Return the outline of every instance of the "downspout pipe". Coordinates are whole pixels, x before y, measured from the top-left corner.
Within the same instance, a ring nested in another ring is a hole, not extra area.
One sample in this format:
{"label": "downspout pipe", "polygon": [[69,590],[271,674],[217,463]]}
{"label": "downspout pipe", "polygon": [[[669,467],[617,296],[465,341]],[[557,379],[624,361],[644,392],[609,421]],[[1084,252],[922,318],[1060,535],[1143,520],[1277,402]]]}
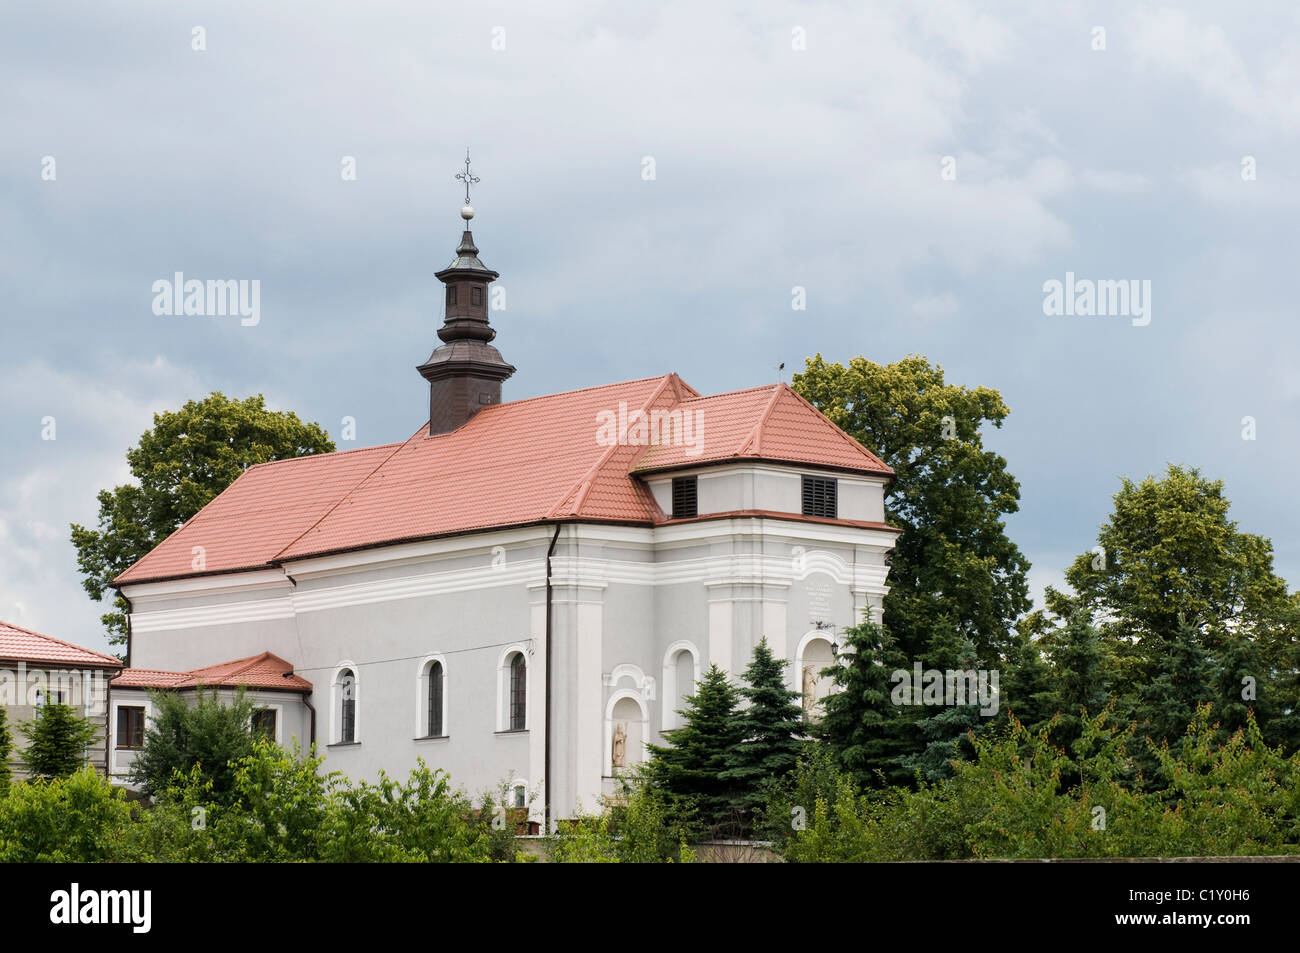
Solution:
{"label": "downspout pipe", "polygon": [[315,708],[309,700],[310,693],[303,692],[301,696],[303,703],[310,713],[310,728],[309,757],[315,757],[315,752],[316,731],[317,723],[317,713]]}
{"label": "downspout pipe", "polygon": [[[300,695],[304,705],[308,710],[310,714],[309,744],[308,757],[316,756],[315,748],[317,724],[317,711],[310,701],[311,692],[305,692]],[[297,582],[283,565],[281,568],[286,578],[295,590],[297,586]],[[297,612],[294,613],[295,631],[297,631]],[[301,651],[301,635],[299,631],[299,648]]]}
{"label": "downspout pipe", "polygon": [[546,556],[545,659],[544,739],[544,832],[549,835],[552,831],[551,805],[552,801],[551,768],[552,734],[552,661],[553,657],[552,636],[552,600],[553,596],[552,573],[552,560],[562,525],[557,522]]}
{"label": "downspout pipe", "polygon": [[131,668],[132,644],[132,618],[133,608],[130,600],[120,588],[115,590],[126,604],[126,657],[124,663],[124,668]]}

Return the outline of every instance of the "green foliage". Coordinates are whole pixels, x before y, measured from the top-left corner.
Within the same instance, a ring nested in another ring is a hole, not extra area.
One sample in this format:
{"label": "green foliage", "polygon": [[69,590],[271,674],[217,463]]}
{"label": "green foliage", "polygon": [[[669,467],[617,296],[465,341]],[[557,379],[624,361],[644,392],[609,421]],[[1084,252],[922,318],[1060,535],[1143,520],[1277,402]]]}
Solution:
{"label": "green foliage", "polygon": [[[195,514],[233,482],[247,466],[334,450],[334,443],[317,423],[304,423],[293,413],[267,410],[262,395],[238,401],[216,392],[199,401],[190,400],[179,411],[154,414],[154,426],[143,433],[138,444],[126,452],[134,482],[99,492],[98,530],[72,523],[71,536],[86,591],[93,600],[103,601],[112,581]],[[113,610],[102,617],[112,644],[125,644],[125,601],[117,595]]]}
{"label": "green foliage", "polygon": [[606,802],[598,814],[583,814],[560,825],[557,831],[547,836],[545,846],[547,858],[552,863],[689,863],[695,861],[695,853],[687,846],[688,830],[674,822],[662,798],[653,787],[641,782],[633,782],[627,788],[623,798]]}
{"label": "green foliage", "polygon": [[0,803],[0,863],[67,862],[86,863],[116,861],[123,858],[123,846],[132,830],[131,809],[120,792],[88,765],[67,777],[12,784]]}
{"label": "green foliage", "polygon": [[669,746],[649,746],[651,757],[645,769],[648,780],[661,794],[672,814],[695,834],[716,834],[739,824],[734,805],[739,791],[735,783],[723,777],[732,750],[742,739],[737,718],[737,693],[724,671],[714,663],[703,676],[694,694],[686,699],[687,707],[680,711],[685,721],[683,726],[666,733]]}
{"label": "green foliage", "polygon": [[512,826],[492,822],[499,815],[488,798],[477,809],[464,794],[452,788],[446,775],[420,761],[404,782],[395,781],[382,772],[375,783],[349,784],[339,773],[321,773],[322,759],[258,740],[252,752],[235,764],[232,796],[226,804],[213,798],[212,781],[196,766],[187,774],[178,773],[132,834],[132,859],[201,862],[396,862],[411,863],[512,861],[518,859]]}
{"label": "green foliage", "polygon": [[923,658],[931,635],[941,626],[954,630],[959,640],[970,639],[981,658],[999,657],[1009,642],[1015,619],[1030,608],[1026,578],[1029,563],[1006,535],[1002,517],[1018,510],[1019,486],[1002,457],[983,448],[981,428],[987,423],[999,428],[1010,411],[996,390],[945,384],[943,370],[917,354],[884,366],[857,356],[846,365],[826,363],[818,353],[793,380],[793,387],[839,426],[882,459],[896,472],[896,480],[886,491],[886,518],[903,530],[896,543],[889,576],[890,590],[884,601],[884,618],[908,658]]}
{"label": "green foliage", "polygon": [[814,727],[814,735],[833,752],[839,766],[861,786],[906,782],[909,773],[898,766],[898,758],[905,749],[904,732],[909,728],[892,700],[891,673],[906,664],[889,630],[869,620],[844,631],[843,664],[834,665],[821,673],[832,678],[837,688],[822,701],[823,717]]}
{"label": "green foliage", "polygon": [[1140,728],[1139,735],[1146,737],[1156,744],[1178,741],[1202,704],[1212,702],[1215,693],[1211,683],[1214,675],[1209,657],[1200,644],[1200,634],[1192,625],[1182,625],[1167,645],[1161,671],[1140,693],[1138,711]]}
{"label": "green foliage", "polygon": [[1133,725],[1117,726],[1109,709],[1084,720],[1070,756],[1050,742],[1052,723],[1035,733],[1013,720],[1001,732],[973,736],[974,759],[955,764],[953,777],[935,785],[865,793],[845,774],[806,760],[769,802],[769,819],[790,818],[790,803],[808,803],[807,822],[776,843],[786,859],[799,862],[990,858],[1161,857],[1300,853],[1300,757],[1268,746],[1253,719],[1221,746],[1207,705],[1198,710],[1178,751],[1164,745],[1154,752],[1168,786],[1151,792],[1125,783]]}
{"label": "green foliage", "polygon": [[736,717],[736,730],[740,740],[725,756],[727,768],[721,775],[722,780],[732,782],[738,791],[734,805],[746,823],[766,804],[768,785],[786,775],[796,766],[803,744],[801,739],[805,732],[802,707],[797,701],[801,694],[787,688],[786,662],[774,657],[764,637],[755,648],[753,656],[743,675],[744,683],[737,692],[748,705],[740,710]]}
{"label": "green foliage", "polygon": [[[1060,715],[1050,737],[1057,745],[1068,749],[1080,735],[1088,712],[1095,713],[1106,707],[1109,697],[1107,689],[1110,679],[1110,653],[1095,628],[1083,613],[1075,613],[1062,629],[1051,632],[1042,640],[1051,661],[1051,690],[1046,699],[1054,714]],[[1180,726],[1186,724],[1187,719],[1182,719]],[[1188,719],[1193,712],[1187,711]]]}
{"label": "green foliage", "polygon": [[234,796],[236,763],[253,752],[256,738],[251,725],[252,703],[240,689],[228,704],[220,699],[216,690],[206,691],[198,689],[193,703],[175,692],[153,692],[150,696],[156,711],[132,768],[131,779],[152,797],[171,785],[176,774],[189,775],[196,765],[212,781],[211,796],[217,803],[228,803]]}
{"label": "green foliage", "polygon": [[4,796],[8,789],[12,775],[11,759],[13,747],[13,737],[8,725],[8,718],[7,709],[0,704],[0,797]]}
{"label": "green foliage", "polygon": [[1198,470],[1170,465],[1163,479],[1123,480],[1109,520],[1101,527],[1097,541],[1104,551],[1104,562],[1091,552],[1078,556],[1064,574],[1073,596],[1048,588],[1047,601],[1050,611],[1063,618],[1084,612],[1116,654],[1115,695],[1130,699],[1159,675],[1168,649],[1177,640],[1180,628],[1186,624],[1208,633],[1232,632],[1235,636],[1260,640],[1264,663],[1272,660],[1283,636],[1278,624],[1292,607],[1284,583],[1272,570],[1272,545],[1263,537],[1240,532],[1227,515],[1229,506],[1221,482],[1204,479]]}
{"label": "green foliage", "polygon": [[[984,728],[986,721],[977,703],[957,706],[910,706],[901,710],[901,717],[909,727],[901,733],[911,739],[910,749],[894,760],[905,771],[925,781],[933,782],[951,776],[954,760],[969,757],[972,751],[968,736],[973,731]],[[978,671],[982,666],[969,639],[958,647],[951,645],[951,638],[937,633],[930,643],[930,650],[923,662],[926,668],[939,670]]]}
{"label": "green foliage", "polygon": [[50,778],[66,778],[79,771],[85,762],[87,747],[95,740],[97,732],[89,720],[79,715],[69,706],[61,704],[47,704],[40,707],[32,721],[21,722],[19,726],[27,738],[27,746],[20,755],[29,773],[35,776]]}

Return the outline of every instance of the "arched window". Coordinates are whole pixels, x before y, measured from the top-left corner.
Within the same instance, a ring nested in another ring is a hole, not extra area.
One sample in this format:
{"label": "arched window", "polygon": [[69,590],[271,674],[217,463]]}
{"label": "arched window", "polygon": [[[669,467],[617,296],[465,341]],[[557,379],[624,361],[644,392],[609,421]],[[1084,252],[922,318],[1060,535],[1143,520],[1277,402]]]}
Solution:
{"label": "arched window", "polygon": [[522,653],[516,653],[511,658],[509,671],[510,675],[509,684],[509,730],[516,731],[523,731],[526,726],[526,664]]}
{"label": "arched window", "polygon": [[435,661],[429,666],[427,678],[428,687],[427,708],[427,734],[431,737],[438,737],[444,734],[443,716],[444,674],[441,662]]}
{"label": "arched window", "polygon": [[345,668],[340,671],[336,680],[337,692],[339,703],[339,743],[352,743],[356,741],[356,680],[354,672],[350,669]]}
{"label": "arched window", "polygon": [[682,640],[671,644],[664,656],[662,673],[663,695],[660,705],[662,713],[661,732],[681,727],[682,720],[676,711],[686,708],[686,699],[694,694],[699,675],[699,652],[691,642]]}

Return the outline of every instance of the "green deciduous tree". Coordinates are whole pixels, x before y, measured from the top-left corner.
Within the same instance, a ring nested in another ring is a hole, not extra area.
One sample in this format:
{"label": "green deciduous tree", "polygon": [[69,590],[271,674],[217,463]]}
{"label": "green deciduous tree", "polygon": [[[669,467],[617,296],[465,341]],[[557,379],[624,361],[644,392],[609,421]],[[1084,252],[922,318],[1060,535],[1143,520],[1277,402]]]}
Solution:
{"label": "green deciduous tree", "polygon": [[221,700],[215,690],[207,691],[199,689],[192,703],[175,692],[151,692],[155,714],[146,732],[141,750],[137,754],[130,776],[147,794],[154,796],[171,786],[176,772],[187,777],[196,766],[211,782],[211,798],[218,803],[228,803],[234,793],[236,770],[234,764],[253,752],[256,740],[251,725],[252,703],[239,690],[228,703]]}
{"label": "green deciduous tree", "polygon": [[721,778],[736,784],[738,791],[735,807],[748,819],[767,802],[769,784],[782,778],[795,767],[803,744],[801,739],[805,732],[802,707],[796,700],[801,696],[787,686],[786,661],[774,657],[764,637],[755,648],[752,658],[743,675],[744,683],[739,689],[739,696],[749,704],[736,715],[736,730],[741,740],[726,755],[727,768]]}
{"label": "green deciduous tree", "polygon": [[1019,486],[1002,457],[984,448],[980,430],[986,423],[999,428],[1010,411],[997,391],[982,387],[973,389],[945,383],[943,370],[917,354],[886,366],[857,357],[846,365],[826,363],[819,353],[793,379],[793,388],[896,471],[896,481],[886,490],[886,519],[903,530],[894,548],[883,619],[909,658],[922,658],[937,624],[954,626],[959,639],[970,639],[981,658],[999,658],[1009,643],[1016,618],[1030,607],[1026,577],[1028,561],[1006,534],[1002,517],[1018,510]]}
{"label": "green deciduous tree", "polygon": [[1160,674],[1165,654],[1185,622],[1208,634],[1211,644],[1227,634],[1257,640],[1265,667],[1274,667],[1285,640],[1285,627],[1278,624],[1291,608],[1285,582],[1273,572],[1271,543],[1263,537],[1241,532],[1230,518],[1222,481],[1207,480],[1198,470],[1171,465],[1162,479],[1123,480],[1108,521],[1101,527],[1097,540],[1101,550],[1079,555],[1064,574],[1073,594],[1047,589],[1047,605],[1052,612],[1064,618],[1081,611],[1096,625],[1115,658],[1113,691],[1122,698],[1131,698]]}
{"label": "green deciduous tree", "polygon": [[80,770],[85,763],[86,749],[95,739],[97,731],[90,721],[76,713],[70,706],[59,704],[47,704],[42,706],[32,720],[20,723],[20,727],[27,738],[27,746],[20,755],[30,774],[46,778],[66,778]]}
{"label": "green deciduous tree", "polygon": [[[72,524],[71,535],[85,589],[93,600],[103,601],[113,580],[194,515],[233,482],[249,465],[335,450],[333,442],[319,424],[302,422],[294,413],[268,410],[261,395],[239,401],[216,392],[201,400],[187,402],[179,411],[154,414],[154,424],[126,454],[134,482],[99,492],[98,529]],[[113,645],[125,643],[125,601],[118,596],[113,610],[102,617]]]}

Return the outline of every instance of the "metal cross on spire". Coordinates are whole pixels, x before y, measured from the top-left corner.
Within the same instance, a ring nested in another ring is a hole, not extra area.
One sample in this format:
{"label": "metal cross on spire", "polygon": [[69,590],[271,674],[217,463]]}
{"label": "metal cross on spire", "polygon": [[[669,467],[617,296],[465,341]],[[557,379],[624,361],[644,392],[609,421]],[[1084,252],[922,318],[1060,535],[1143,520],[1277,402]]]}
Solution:
{"label": "metal cross on spire", "polygon": [[472,174],[470,166],[470,157],[468,147],[467,149],[465,164],[465,171],[456,174],[455,178],[460,181],[464,182],[466,191],[465,202],[466,206],[470,206],[470,188],[472,184],[477,184],[480,180],[480,178]]}

